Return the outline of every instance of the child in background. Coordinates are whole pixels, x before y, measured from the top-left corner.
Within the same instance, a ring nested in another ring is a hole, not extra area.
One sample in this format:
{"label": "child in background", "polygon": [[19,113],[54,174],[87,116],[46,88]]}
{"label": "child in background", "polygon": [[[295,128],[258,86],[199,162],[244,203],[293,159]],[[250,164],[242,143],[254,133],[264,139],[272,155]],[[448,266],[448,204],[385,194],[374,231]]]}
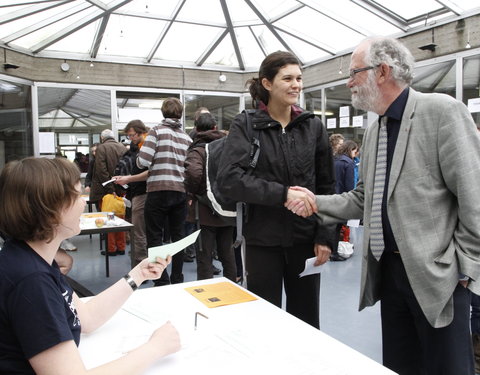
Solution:
{"label": "child in background", "polygon": [[[114,184],[115,189],[113,194],[106,194],[102,199],[102,211],[107,212],[112,212],[118,217],[124,219],[126,210],[125,196],[126,192],[120,185]],[[126,232],[110,232],[108,235],[108,256],[125,255],[126,241]],[[104,250],[100,254],[106,255]]]}

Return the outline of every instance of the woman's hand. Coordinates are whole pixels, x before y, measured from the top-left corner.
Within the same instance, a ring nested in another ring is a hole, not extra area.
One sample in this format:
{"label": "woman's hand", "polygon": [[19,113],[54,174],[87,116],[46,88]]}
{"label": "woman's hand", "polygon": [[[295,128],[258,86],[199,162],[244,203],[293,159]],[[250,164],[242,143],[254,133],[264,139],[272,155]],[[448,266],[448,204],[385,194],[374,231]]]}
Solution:
{"label": "woman's hand", "polygon": [[159,257],[156,258],[156,262],[149,262],[148,258],[143,260],[135,267],[129,272],[130,275],[134,280],[138,286],[146,280],[155,280],[159,278],[163,272],[172,261],[172,257],[168,255],[167,260]]}
{"label": "woman's hand", "polygon": [[305,188],[296,186],[288,188],[287,199],[284,205],[287,209],[298,215],[303,217],[307,217],[311,215],[317,211],[315,196],[312,192]]}
{"label": "woman's hand", "polygon": [[331,248],[325,245],[315,244],[314,247],[314,252],[316,256],[317,259],[315,261],[314,266],[318,266],[323,264],[325,263],[329,260],[331,253]]}
{"label": "woman's hand", "polygon": [[150,336],[149,342],[157,348],[161,357],[163,357],[176,352],[180,350],[181,346],[179,333],[169,320],[167,323],[155,330],[151,337]]}

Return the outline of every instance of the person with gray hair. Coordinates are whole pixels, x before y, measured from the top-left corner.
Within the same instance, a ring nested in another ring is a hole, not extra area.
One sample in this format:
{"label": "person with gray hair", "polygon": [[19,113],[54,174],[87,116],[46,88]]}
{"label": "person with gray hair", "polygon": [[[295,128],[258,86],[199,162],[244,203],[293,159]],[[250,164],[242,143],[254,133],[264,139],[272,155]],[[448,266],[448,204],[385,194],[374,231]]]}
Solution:
{"label": "person with gray hair", "polygon": [[[377,113],[381,117],[366,129],[363,141],[359,180],[356,189],[342,194],[315,197],[305,189],[299,189],[311,197],[312,208],[318,208],[317,216],[325,223],[364,218],[364,232],[360,301],[360,309],[381,301],[383,352],[383,365],[402,375],[474,375],[474,365],[469,323],[471,291],[478,294],[480,290],[480,206],[477,202],[480,194],[480,139],[471,115],[463,103],[447,95],[419,93],[409,86],[412,80],[413,56],[398,40],[387,38],[371,38],[362,42],[352,53],[350,68],[350,78],[347,83],[355,107]],[[290,202],[288,208],[301,214],[303,203]]]}
{"label": "person with gray hair", "polygon": [[101,210],[101,201],[104,195],[114,193],[114,184],[110,183],[103,187],[102,183],[111,179],[114,174],[115,168],[120,158],[127,150],[124,145],[114,139],[114,132],[110,129],[106,129],[101,132],[101,142],[98,146],[95,153],[95,159],[92,172],[92,176],[89,200],[95,203],[98,210]]}
{"label": "person with gray hair", "polygon": [[104,129],[101,133],[101,139],[103,143],[106,139],[112,138],[110,139],[114,139],[114,134],[112,130],[110,129]]}

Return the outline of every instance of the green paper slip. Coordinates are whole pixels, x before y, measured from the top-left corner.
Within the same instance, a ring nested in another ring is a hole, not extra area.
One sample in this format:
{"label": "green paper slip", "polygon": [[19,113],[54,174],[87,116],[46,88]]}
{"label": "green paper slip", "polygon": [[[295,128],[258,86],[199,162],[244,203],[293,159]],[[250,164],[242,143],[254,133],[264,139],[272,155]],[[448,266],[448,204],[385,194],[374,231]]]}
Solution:
{"label": "green paper slip", "polygon": [[182,239],[174,243],[153,247],[148,249],[148,258],[150,262],[156,262],[156,257],[160,257],[166,259],[168,255],[172,256],[195,242],[201,230],[197,230],[197,231]]}

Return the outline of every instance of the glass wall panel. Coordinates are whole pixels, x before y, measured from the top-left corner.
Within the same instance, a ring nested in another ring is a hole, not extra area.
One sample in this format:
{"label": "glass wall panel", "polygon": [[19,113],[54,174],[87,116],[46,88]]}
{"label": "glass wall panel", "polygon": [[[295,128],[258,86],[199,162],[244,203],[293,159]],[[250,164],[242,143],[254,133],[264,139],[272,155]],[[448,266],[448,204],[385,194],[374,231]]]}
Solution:
{"label": "glass wall panel", "polygon": [[463,99],[465,104],[469,106],[470,111],[472,112],[472,116],[478,128],[480,128],[480,56],[468,57],[470,58],[465,58],[463,64]]}
{"label": "glass wall panel", "polygon": [[414,74],[414,78],[412,86],[415,90],[425,93],[444,93],[456,98],[456,77],[455,60],[418,67],[415,68]]}
{"label": "glass wall panel", "polygon": [[64,156],[73,161],[79,152],[88,156],[90,146],[98,141],[100,133],[104,130],[112,127],[111,114],[111,94],[109,90],[99,90],[79,88],[38,87],[38,96],[39,117],[38,121],[40,133],[53,133],[54,152],[50,152],[46,149],[40,149],[40,155],[56,154]]}
{"label": "glass wall panel", "polygon": [[351,106],[351,97],[350,90],[343,83],[323,89],[326,101],[325,113],[322,112],[322,90],[317,90],[305,93],[305,105],[306,109],[314,113],[322,119],[326,126],[329,134],[339,133],[343,135],[346,139],[350,139],[360,143],[363,137],[364,129],[367,124],[367,114],[363,111],[357,110]]}
{"label": "glass wall panel", "polygon": [[148,128],[158,125],[163,119],[161,109],[163,102],[166,98],[173,97],[180,99],[180,95],[177,93],[158,93],[146,92],[124,91],[116,91],[117,111],[117,128],[119,132],[119,136],[121,140],[126,139],[123,130],[127,123],[136,119],[143,121]]}
{"label": "glass wall panel", "polygon": [[236,96],[221,96],[207,95],[185,94],[185,126],[187,133],[193,129],[194,125],[194,115],[196,110],[200,107],[206,107],[215,117],[217,121],[217,128],[219,129],[228,130],[233,119],[239,112],[239,107],[240,99]]}
{"label": "glass wall panel", "polygon": [[32,121],[31,106],[31,87],[27,85],[11,82],[4,80],[0,80],[0,170],[4,168],[5,163],[12,160],[16,160],[33,155]]}

